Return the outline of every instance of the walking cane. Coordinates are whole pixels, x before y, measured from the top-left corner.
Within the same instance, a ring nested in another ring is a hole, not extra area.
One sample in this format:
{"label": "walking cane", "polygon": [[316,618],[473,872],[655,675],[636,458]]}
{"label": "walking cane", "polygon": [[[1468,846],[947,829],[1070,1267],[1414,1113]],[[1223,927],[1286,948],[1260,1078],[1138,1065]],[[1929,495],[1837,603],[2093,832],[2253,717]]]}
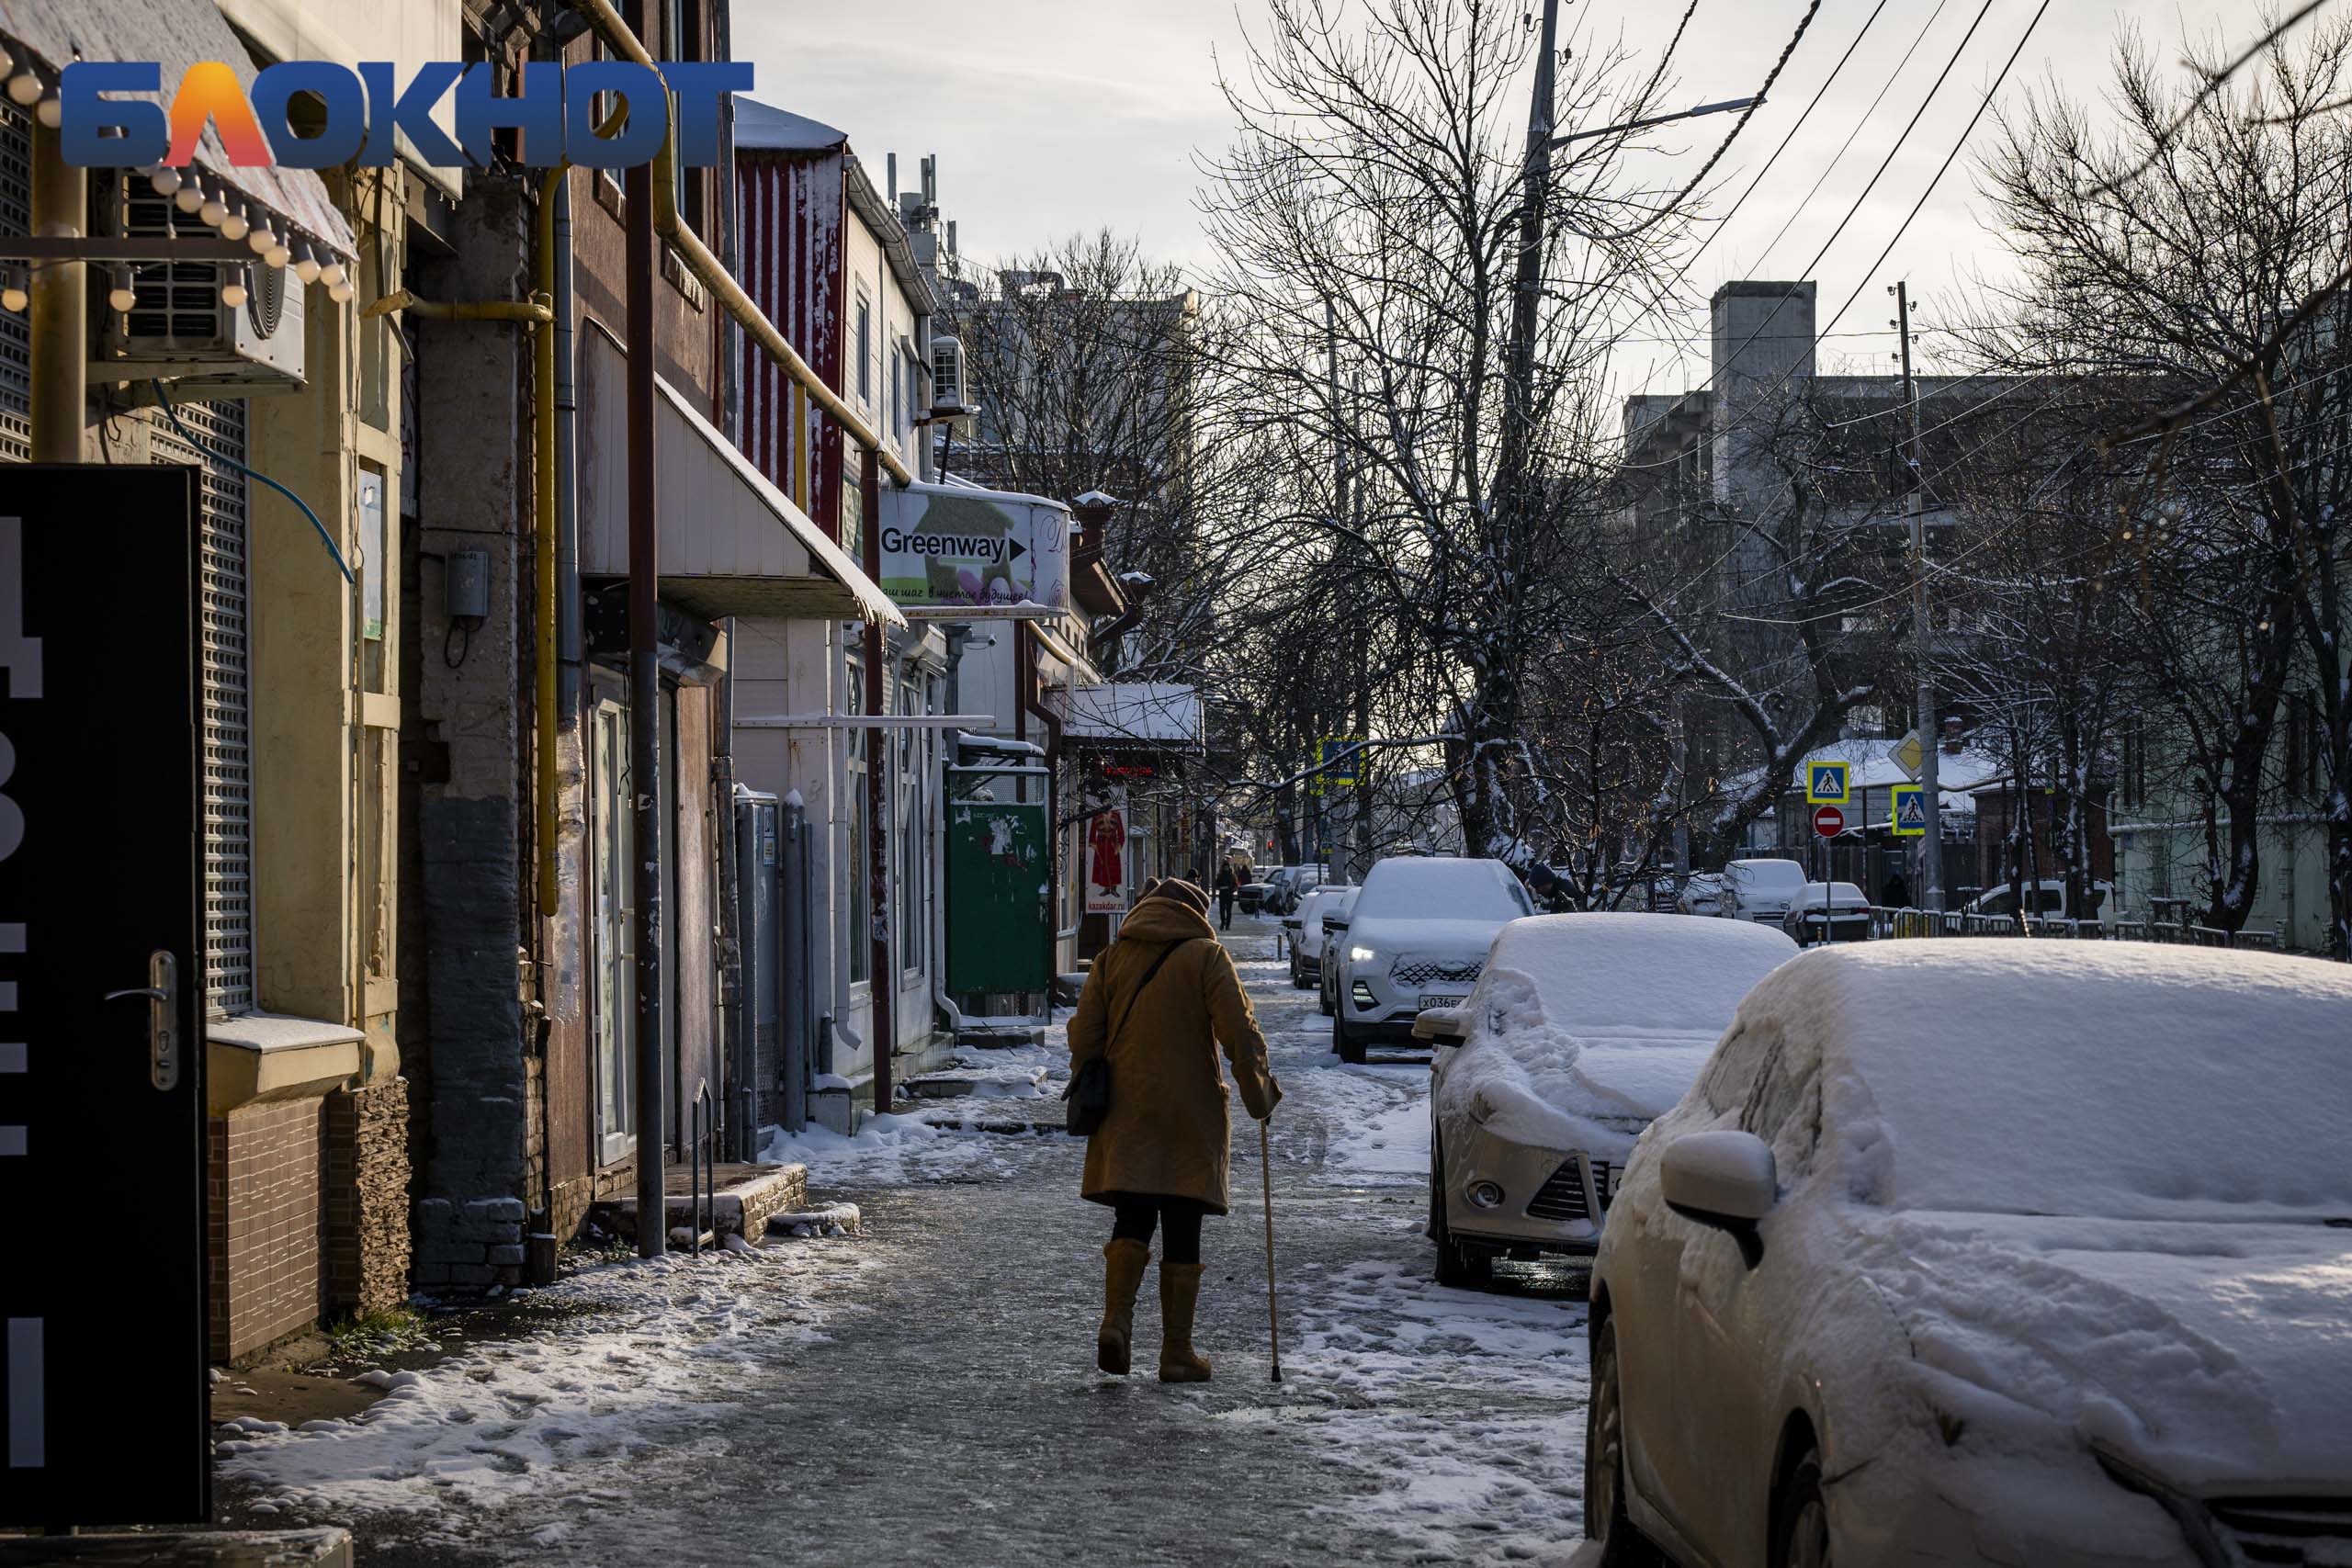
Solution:
{"label": "walking cane", "polygon": [[1271,1381],[1276,1384],[1282,1382],[1279,1354],[1279,1330],[1276,1292],[1271,1191],[1271,1164],[1269,1120],[1261,1122],[1261,1168],[1264,1200],[1272,1367]]}

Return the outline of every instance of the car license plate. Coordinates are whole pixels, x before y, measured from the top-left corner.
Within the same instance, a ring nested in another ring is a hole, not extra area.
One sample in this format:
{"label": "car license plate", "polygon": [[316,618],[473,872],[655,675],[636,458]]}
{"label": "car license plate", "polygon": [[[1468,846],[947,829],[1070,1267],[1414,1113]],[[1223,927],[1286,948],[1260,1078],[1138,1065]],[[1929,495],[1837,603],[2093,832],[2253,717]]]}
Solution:
{"label": "car license plate", "polygon": [[1419,999],[1419,1010],[1448,1009],[1459,1007],[1466,998],[1465,995],[1445,994],[1422,994]]}

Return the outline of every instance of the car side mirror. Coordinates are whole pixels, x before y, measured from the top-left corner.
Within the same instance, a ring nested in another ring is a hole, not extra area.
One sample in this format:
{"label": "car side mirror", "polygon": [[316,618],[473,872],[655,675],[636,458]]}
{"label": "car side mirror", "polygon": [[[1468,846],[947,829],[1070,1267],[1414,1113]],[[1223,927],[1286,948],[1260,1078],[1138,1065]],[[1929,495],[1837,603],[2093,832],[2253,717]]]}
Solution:
{"label": "car side mirror", "polygon": [[1299,929],[1303,924],[1302,917],[1292,915],[1283,917],[1282,923],[1286,929]]}
{"label": "car side mirror", "polygon": [[1344,931],[1349,929],[1350,923],[1349,919],[1343,916],[1326,915],[1321,922],[1325,932]]}
{"label": "car side mirror", "polygon": [[1762,1261],[1763,1247],[1757,1224],[1777,1201],[1777,1174],[1770,1146],[1754,1134],[1734,1128],[1688,1134],[1667,1145],[1660,1159],[1660,1190],[1669,1209],[1687,1219],[1727,1233],[1739,1244],[1744,1260],[1751,1269]]}
{"label": "car side mirror", "polygon": [[1466,1037],[1470,1021],[1467,1010],[1460,1008],[1426,1009],[1417,1015],[1412,1031],[1415,1040],[1447,1045],[1460,1045]]}

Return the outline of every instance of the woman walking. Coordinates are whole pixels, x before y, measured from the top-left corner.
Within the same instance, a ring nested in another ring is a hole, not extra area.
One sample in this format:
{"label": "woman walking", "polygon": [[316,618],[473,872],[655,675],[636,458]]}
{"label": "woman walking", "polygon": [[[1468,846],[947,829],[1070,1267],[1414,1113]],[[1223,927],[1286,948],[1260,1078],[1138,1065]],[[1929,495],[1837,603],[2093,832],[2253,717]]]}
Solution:
{"label": "woman walking", "polygon": [[1250,1114],[1262,1122],[1282,1096],[1267,1065],[1267,1045],[1231,960],[1210,927],[1208,896],[1196,885],[1171,879],[1151,886],[1124,919],[1118,939],[1092,965],[1069,1030],[1073,1072],[1097,1056],[1108,1059],[1110,1108],[1089,1144],[1080,1195],[1114,1209],[1113,1237],[1105,1247],[1105,1309],[1098,1335],[1098,1366],[1120,1375],[1129,1371],[1134,1312],[1156,1227],[1162,1235],[1160,1379],[1179,1382],[1208,1381],[1212,1370],[1191,1343],[1203,1270],[1199,1245],[1204,1216],[1227,1213],[1230,1129],[1227,1084],[1217,1058],[1220,1043]]}
{"label": "woman walking", "polygon": [[1222,864],[1215,883],[1220,931],[1230,931],[1234,906],[1240,886],[1239,876],[1231,861],[1227,858]]}

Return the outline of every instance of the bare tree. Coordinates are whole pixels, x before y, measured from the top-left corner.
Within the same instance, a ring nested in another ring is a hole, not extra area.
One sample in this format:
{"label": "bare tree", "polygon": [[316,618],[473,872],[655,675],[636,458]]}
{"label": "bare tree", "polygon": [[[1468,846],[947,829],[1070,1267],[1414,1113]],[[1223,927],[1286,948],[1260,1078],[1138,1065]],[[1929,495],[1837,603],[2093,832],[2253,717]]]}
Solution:
{"label": "bare tree", "polygon": [[2278,773],[2272,750],[2301,655],[2322,719],[2327,787],[2317,805],[2327,831],[2333,948],[2352,953],[2352,692],[2346,689],[2346,487],[2352,486],[2352,129],[2343,110],[2352,79],[2352,22],[2321,20],[2295,43],[2274,37],[2234,78],[2205,50],[2176,78],[2133,34],[2119,48],[2113,96],[2123,123],[2111,134],[2052,87],[2009,117],[1983,183],[2025,266],[2009,368],[2056,375],[2084,366],[2103,376],[2140,378],[2162,413],[2119,428],[2109,445],[2120,470],[2145,476],[2114,517],[2114,541],[2132,561],[2158,687],[2204,799],[2206,920],[2230,931],[2243,926],[2262,886],[2261,832]]}

